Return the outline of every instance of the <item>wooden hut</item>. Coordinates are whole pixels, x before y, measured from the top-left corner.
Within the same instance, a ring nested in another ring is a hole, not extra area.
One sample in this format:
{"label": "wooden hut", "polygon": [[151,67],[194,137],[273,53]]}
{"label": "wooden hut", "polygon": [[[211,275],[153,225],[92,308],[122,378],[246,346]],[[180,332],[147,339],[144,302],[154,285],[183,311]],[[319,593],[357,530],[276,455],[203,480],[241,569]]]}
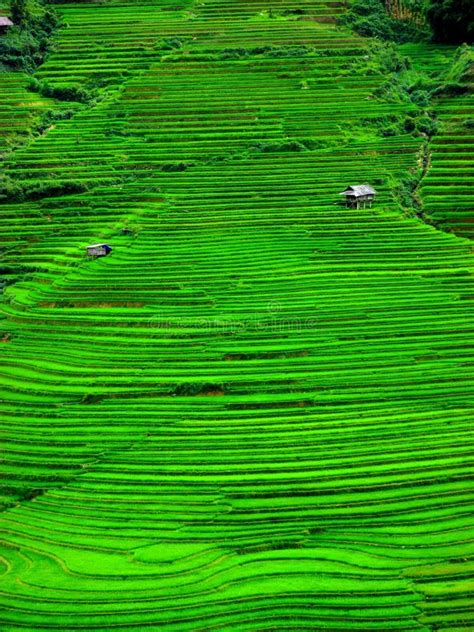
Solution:
{"label": "wooden hut", "polygon": [[96,244],[87,246],[86,250],[88,256],[93,257],[98,257],[107,256],[112,250],[111,246],[107,244]]}
{"label": "wooden hut", "polygon": [[5,34],[8,30],[9,28],[13,26],[13,23],[8,17],[4,16],[0,16],[0,35],[1,35]]}
{"label": "wooden hut", "polygon": [[346,204],[347,207],[359,209],[363,203],[365,209],[367,202],[370,208],[377,192],[369,185],[355,185],[351,186],[348,186],[346,190],[339,194],[345,196]]}

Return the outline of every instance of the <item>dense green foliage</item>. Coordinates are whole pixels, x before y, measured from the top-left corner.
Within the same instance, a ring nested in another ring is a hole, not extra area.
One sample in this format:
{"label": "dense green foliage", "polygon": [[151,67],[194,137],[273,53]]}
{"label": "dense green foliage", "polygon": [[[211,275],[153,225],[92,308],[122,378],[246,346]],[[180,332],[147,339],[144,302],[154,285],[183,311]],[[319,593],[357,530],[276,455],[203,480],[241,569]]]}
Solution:
{"label": "dense green foliage", "polygon": [[354,0],[350,5],[350,10],[340,19],[341,23],[348,25],[361,35],[367,37],[376,37],[381,39],[400,43],[420,40],[426,37],[427,31],[418,24],[412,21],[398,19],[392,15],[387,10],[384,0]]}
{"label": "dense green foliage", "polygon": [[9,29],[6,35],[0,37],[0,64],[11,68],[32,71],[43,62],[51,44],[51,38],[58,25],[58,19],[56,13],[50,8],[45,7],[41,0],[12,0],[11,7],[11,15],[14,26]]}
{"label": "dense green foliage", "polygon": [[400,43],[425,39],[430,35],[428,25],[431,29],[433,38],[437,42],[457,44],[474,42],[474,3],[470,0],[354,0],[350,4],[350,10],[341,18],[341,22],[349,25],[363,36],[375,37]]}
{"label": "dense green foliage", "polygon": [[[474,627],[472,604],[472,400],[473,262],[472,163],[474,105],[470,91],[469,49],[410,42],[402,45],[370,41],[335,23],[345,8],[330,0],[103,0],[58,2],[57,9],[66,27],[56,31],[54,48],[32,78],[21,72],[2,72],[0,86],[3,197],[0,203],[3,292],[0,318],[2,471],[0,630],[7,632],[142,632],[313,630],[319,632],[470,632]],[[373,208],[346,208],[338,195],[348,184],[370,183],[379,191]],[[113,253],[99,260],[85,256],[87,244],[109,242]]]}
{"label": "dense green foliage", "polygon": [[23,27],[26,27],[31,20],[33,16],[37,11],[38,4],[35,2],[34,8],[32,0],[11,0],[10,7],[10,11],[12,20],[15,25]]}
{"label": "dense green foliage", "polygon": [[89,190],[86,182],[77,182],[73,180],[67,181],[60,181],[56,179],[48,181],[47,180],[33,181],[26,183],[19,184],[15,182],[10,178],[5,178],[0,183],[0,200],[5,199],[12,201],[22,201],[26,199],[40,199],[46,197],[53,196],[66,195],[74,193],[79,193]]}
{"label": "dense green foliage", "polygon": [[474,43],[474,3],[470,0],[429,0],[429,4],[427,10],[427,17],[433,31],[434,39],[439,42],[448,43]]}
{"label": "dense green foliage", "polygon": [[82,103],[90,104],[93,98],[93,94],[91,90],[79,84],[61,83],[55,83],[54,85],[50,85],[47,81],[39,81],[32,77],[28,85],[29,89],[44,96],[64,101],[76,101]]}

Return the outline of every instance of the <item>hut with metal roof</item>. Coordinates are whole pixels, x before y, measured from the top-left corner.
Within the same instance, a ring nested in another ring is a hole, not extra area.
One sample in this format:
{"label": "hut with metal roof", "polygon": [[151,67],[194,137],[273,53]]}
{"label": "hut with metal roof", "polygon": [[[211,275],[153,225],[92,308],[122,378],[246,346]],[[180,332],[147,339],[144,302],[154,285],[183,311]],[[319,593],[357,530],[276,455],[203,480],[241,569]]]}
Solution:
{"label": "hut with metal roof", "polygon": [[359,209],[363,203],[365,209],[367,202],[370,208],[377,192],[369,185],[366,184],[362,185],[356,185],[348,186],[346,190],[339,194],[345,197],[347,207]]}
{"label": "hut with metal roof", "polygon": [[5,34],[9,28],[13,26],[13,22],[6,16],[0,16],[0,35]]}
{"label": "hut with metal roof", "polygon": [[86,247],[86,252],[89,257],[98,257],[107,256],[112,250],[111,246],[107,244],[94,244]]}

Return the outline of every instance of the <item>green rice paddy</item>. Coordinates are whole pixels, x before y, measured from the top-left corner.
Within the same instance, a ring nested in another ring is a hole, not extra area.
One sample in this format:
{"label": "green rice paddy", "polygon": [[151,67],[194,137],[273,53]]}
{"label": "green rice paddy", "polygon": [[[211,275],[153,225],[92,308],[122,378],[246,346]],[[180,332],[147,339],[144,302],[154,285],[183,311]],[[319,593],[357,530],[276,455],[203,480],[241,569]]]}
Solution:
{"label": "green rice paddy", "polygon": [[[411,106],[383,95],[386,73],[370,43],[335,24],[343,3],[318,0],[109,0],[55,4],[64,21],[54,50],[35,76],[50,85],[77,84],[98,92],[92,104],[65,103],[30,92],[25,74],[0,74],[0,118],[5,176],[34,194],[0,203],[0,229],[5,287],[0,334],[3,464],[0,623],[1,631],[270,630],[465,632],[474,630],[473,397],[472,158],[472,94],[440,98],[434,105],[441,131],[429,141],[430,162],[419,189],[424,219],[400,205],[396,184],[418,168],[427,141],[403,129],[384,137],[379,121],[403,121]],[[420,43],[404,49],[414,65],[441,72],[454,51]],[[348,185],[369,182],[380,192],[372,209],[341,207],[338,193]],[[87,259],[84,247],[95,242],[109,242],[114,251],[103,259]],[[46,110],[74,112],[31,135]],[[52,186],[81,183],[82,191],[52,193]]]}

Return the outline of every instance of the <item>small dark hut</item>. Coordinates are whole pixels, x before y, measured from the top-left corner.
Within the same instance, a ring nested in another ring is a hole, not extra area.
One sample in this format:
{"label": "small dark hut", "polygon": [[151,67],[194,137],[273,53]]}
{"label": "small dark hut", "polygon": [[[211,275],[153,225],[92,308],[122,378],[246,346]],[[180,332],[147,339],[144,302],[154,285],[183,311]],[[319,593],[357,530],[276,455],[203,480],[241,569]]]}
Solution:
{"label": "small dark hut", "polygon": [[112,247],[107,244],[95,244],[87,247],[86,250],[88,256],[93,257],[99,257],[106,256],[112,251]]}
{"label": "small dark hut", "polygon": [[13,23],[8,17],[4,16],[0,16],[0,35],[5,34],[9,28],[13,26]]}
{"label": "small dark hut", "polygon": [[356,185],[352,186],[348,186],[346,190],[339,194],[345,196],[347,207],[360,209],[362,203],[365,209],[367,202],[370,208],[377,192],[369,185]]}

